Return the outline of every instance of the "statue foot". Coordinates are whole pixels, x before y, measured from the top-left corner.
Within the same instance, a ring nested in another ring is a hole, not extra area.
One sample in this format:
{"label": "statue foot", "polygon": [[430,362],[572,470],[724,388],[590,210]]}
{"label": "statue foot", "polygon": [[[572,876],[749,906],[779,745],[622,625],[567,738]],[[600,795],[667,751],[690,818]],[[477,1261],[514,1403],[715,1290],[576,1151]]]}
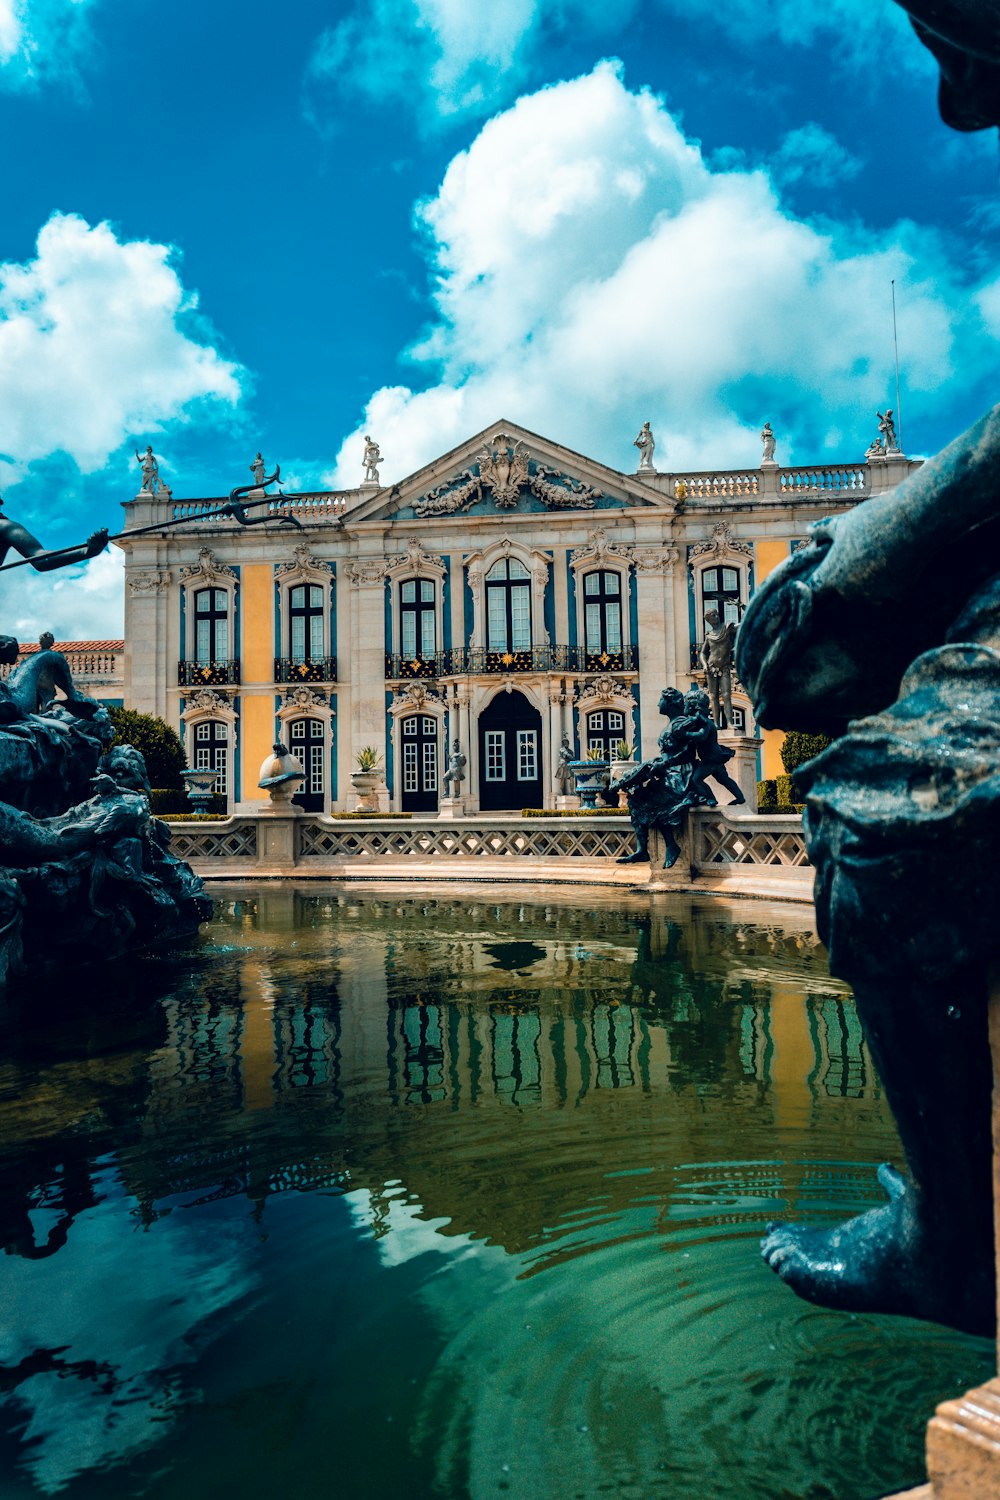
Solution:
{"label": "statue foot", "polygon": [[975,1246],[942,1243],[922,1222],[920,1192],[892,1166],[883,1163],[877,1176],[890,1201],[829,1230],[777,1223],[769,1224],[760,1249],[767,1264],[800,1296],[819,1305],[856,1312],[902,1314],[937,1322],[977,1335],[992,1336],[996,1325],[992,1256],[985,1249],[978,1266]]}
{"label": "statue foot", "polygon": [[663,869],[671,869],[676,862],[680,854],[680,848],[676,846],[672,849],[668,847],[664,860]]}
{"label": "statue foot", "polygon": [[615,862],[625,864],[643,862],[649,862],[649,855],[648,851],[638,849],[627,855],[618,857]]}
{"label": "statue foot", "polygon": [[746,798],[741,792],[733,797],[729,805],[730,806],[745,805],[746,801]]}

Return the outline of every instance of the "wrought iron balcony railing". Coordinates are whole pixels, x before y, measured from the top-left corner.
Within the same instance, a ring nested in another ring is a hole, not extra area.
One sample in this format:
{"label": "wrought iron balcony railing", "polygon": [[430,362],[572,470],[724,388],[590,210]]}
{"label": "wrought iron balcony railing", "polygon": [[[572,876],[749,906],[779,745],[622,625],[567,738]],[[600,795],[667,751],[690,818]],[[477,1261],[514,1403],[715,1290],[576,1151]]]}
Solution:
{"label": "wrought iron balcony railing", "polygon": [[284,684],[313,683],[332,683],[337,681],[336,660],[335,656],[305,660],[296,660],[285,658],[274,658],[274,682]]}
{"label": "wrought iron balcony railing", "polygon": [[184,687],[227,685],[238,685],[240,681],[240,659],[230,659],[206,662],[178,661],[178,685]]}
{"label": "wrought iron balcony railing", "polygon": [[582,671],[636,671],[638,661],[638,649],[634,645],[616,653],[591,653],[582,648],[565,645],[547,645],[520,651],[492,651],[480,648],[457,648],[442,654],[444,659],[439,675],[469,675],[519,672]]}
{"label": "wrought iron balcony railing", "polygon": [[386,653],[386,677],[392,679],[405,679],[434,678],[441,674],[442,669],[441,664],[444,653],[437,653],[425,656],[419,655],[410,657],[399,654]]}

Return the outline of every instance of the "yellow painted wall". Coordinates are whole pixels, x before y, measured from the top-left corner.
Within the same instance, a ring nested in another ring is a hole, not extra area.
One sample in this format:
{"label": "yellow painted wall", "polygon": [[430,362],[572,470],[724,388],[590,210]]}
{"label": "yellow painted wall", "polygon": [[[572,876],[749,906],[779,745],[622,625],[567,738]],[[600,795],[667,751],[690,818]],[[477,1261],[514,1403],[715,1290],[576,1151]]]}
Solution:
{"label": "yellow painted wall", "polygon": [[[772,570],[790,554],[790,542],[786,539],[769,539],[758,541],[755,548],[755,585],[759,586]],[[762,774],[764,778],[772,778],[782,775],[784,770],[780,757],[780,751],[785,739],[784,731],[777,730],[763,730],[762,764]]]}
{"label": "yellow painted wall", "polygon": [[270,689],[264,697],[241,694],[242,790],[244,800],[267,801],[267,794],[257,786],[261,763],[272,747],[274,734],[274,698],[272,685],[274,672],[273,569],[272,564],[248,564],[241,568],[241,676],[244,689],[252,689],[257,683]]}

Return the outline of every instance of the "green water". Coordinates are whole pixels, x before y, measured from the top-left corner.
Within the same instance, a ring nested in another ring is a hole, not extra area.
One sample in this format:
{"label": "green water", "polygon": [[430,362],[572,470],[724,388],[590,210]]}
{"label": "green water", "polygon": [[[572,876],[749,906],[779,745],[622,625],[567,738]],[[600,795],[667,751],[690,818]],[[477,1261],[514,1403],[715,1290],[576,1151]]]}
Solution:
{"label": "green water", "polygon": [[935,1404],[992,1373],[990,1346],[926,1324],[832,1313],[800,1303],[759,1261],[757,1239],[771,1217],[836,1218],[876,1201],[873,1166],[899,1148],[847,991],[829,977],[806,910],[579,891],[545,894],[351,892],[313,887],[222,892],[216,919],[188,950],[144,958],[115,973],[104,999],[32,995],[0,1029],[0,1489],[3,1500],[60,1493],[74,1500],[383,1497],[674,1497],[678,1500],[866,1500],[920,1479],[924,1422]]}

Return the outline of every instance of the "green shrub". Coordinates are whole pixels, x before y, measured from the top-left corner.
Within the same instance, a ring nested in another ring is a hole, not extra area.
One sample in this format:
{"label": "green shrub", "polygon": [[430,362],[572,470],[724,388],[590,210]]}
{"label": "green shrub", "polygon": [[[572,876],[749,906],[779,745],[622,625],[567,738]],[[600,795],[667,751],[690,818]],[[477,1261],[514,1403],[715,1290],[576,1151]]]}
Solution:
{"label": "green shrub", "polygon": [[183,784],[180,773],[187,766],[184,750],[177,733],[160,718],[124,708],[110,707],[107,712],[115,731],[115,739],[111,744],[124,744],[132,746],[141,752],[144,758],[150,785],[158,788],[182,790]]}
{"label": "green shrub", "polygon": [[775,778],[775,798],[778,805],[791,804],[795,799],[793,784],[793,778],[789,773]]}
{"label": "green shrub", "polygon": [[572,818],[592,816],[628,817],[628,810],[615,807],[603,807],[591,809],[581,808],[577,809],[561,810],[528,808],[521,809],[521,817],[526,818],[552,817],[557,818]]}
{"label": "green shrub", "polygon": [[[192,815],[192,805],[185,790],[166,787],[154,787],[150,793],[150,803],[152,812],[158,816],[170,818],[182,815]],[[217,817],[227,815],[227,798],[213,792],[209,805],[209,815]]]}
{"label": "green shrub", "polygon": [[796,769],[828,747],[832,742],[828,736],[821,734],[810,734],[799,731],[791,731],[786,734],[780,753],[782,764],[787,775],[792,775]]}
{"label": "green shrub", "polygon": [[764,779],[757,782],[758,809],[762,811],[774,809],[777,803],[776,783],[775,779]]}

